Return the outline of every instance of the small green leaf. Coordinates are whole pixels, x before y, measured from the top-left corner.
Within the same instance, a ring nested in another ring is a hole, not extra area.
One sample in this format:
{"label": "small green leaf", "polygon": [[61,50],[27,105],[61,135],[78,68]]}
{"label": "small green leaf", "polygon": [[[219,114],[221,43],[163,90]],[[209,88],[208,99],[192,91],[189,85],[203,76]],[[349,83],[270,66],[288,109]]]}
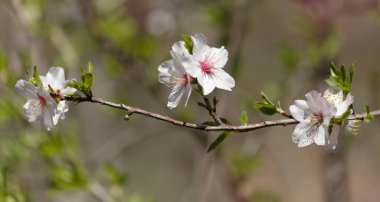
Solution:
{"label": "small green leaf", "polygon": [[197,102],[197,103],[199,106],[207,109],[207,108],[206,104],[205,104],[201,102]]}
{"label": "small green leaf", "polygon": [[105,173],[108,180],[112,183],[118,185],[123,185],[127,180],[127,175],[121,173],[115,169],[112,165],[113,164],[107,163],[104,168],[105,169]]}
{"label": "small green leaf", "polygon": [[264,102],[265,103],[274,105],[272,101],[266,96],[264,92],[261,92],[261,96]]}
{"label": "small green leaf", "polygon": [[70,81],[67,85],[70,87],[77,89],[77,90],[82,92],[83,90],[83,84],[80,82],[73,80],[74,81]]}
{"label": "small green leaf", "polygon": [[368,123],[374,119],[374,116],[371,114],[370,109],[368,105],[365,105],[366,116],[364,118],[364,122]]}
{"label": "small green leaf", "polygon": [[213,98],[213,103],[214,109],[216,107],[219,101],[219,99],[218,101],[215,95]]}
{"label": "small green leaf", "polygon": [[93,66],[91,62],[88,62],[88,74],[89,72],[92,76],[93,74]]}
{"label": "small green leaf", "polygon": [[261,112],[267,115],[272,115],[276,113],[277,111],[277,107],[275,105],[262,103],[256,102],[255,104],[255,108],[259,109]]}
{"label": "small green leaf", "polygon": [[207,151],[208,152],[209,152],[215,149],[218,145],[222,143],[226,137],[233,134],[231,131],[228,131],[224,132],[220,135],[218,137],[209,147]]}
{"label": "small green leaf", "polygon": [[203,91],[202,87],[198,84],[195,88],[195,91],[201,95],[203,96]]}
{"label": "small green leaf", "polygon": [[280,112],[283,110],[278,106],[274,105],[272,101],[266,96],[264,92],[261,92],[261,94],[262,102],[255,102],[255,108],[259,109],[261,112],[267,115],[272,115],[278,112]]}
{"label": "small green leaf", "polygon": [[231,125],[231,122],[225,118],[220,118],[220,119],[224,124]]}
{"label": "small green leaf", "polygon": [[186,47],[190,54],[192,54],[193,47],[193,43],[190,37],[186,34],[182,34],[182,38],[185,43],[185,47]]}
{"label": "small green leaf", "polygon": [[84,79],[83,84],[85,88],[90,89],[91,89],[91,88],[93,84],[93,75],[90,73],[86,73],[83,75],[81,76],[85,78]]}
{"label": "small green leaf", "polygon": [[246,111],[243,111],[240,116],[240,121],[243,125],[247,125],[248,121],[248,117]]}
{"label": "small green leaf", "polygon": [[347,74],[347,72],[345,66],[343,65],[339,68],[336,67],[334,63],[333,62],[330,71],[330,76],[326,81],[327,84],[331,86],[341,88],[345,96],[351,91],[352,82],[353,78],[354,68],[355,70],[355,64],[352,64],[349,69]]}

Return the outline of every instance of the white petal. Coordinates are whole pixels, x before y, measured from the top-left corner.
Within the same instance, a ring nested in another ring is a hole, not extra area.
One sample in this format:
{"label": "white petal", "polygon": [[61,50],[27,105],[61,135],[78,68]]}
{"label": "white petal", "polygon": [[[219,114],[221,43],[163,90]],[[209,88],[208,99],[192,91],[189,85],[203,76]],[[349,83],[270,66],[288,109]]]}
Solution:
{"label": "white petal", "polygon": [[180,64],[182,64],[182,65],[188,74],[195,78],[197,78],[201,76],[202,72],[199,62],[200,61],[196,61],[193,56],[190,55],[185,57],[179,58],[178,59]]}
{"label": "white petal", "polygon": [[319,126],[314,132],[314,140],[315,144],[320,145],[325,145],[329,144],[327,133],[327,127]]}
{"label": "white petal", "polygon": [[307,104],[310,108],[310,110],[314,113],[322,113],[324,118],[328,118],[329,119],[332,117],[336,110],[334,105],[329,103],[326,99],[327,98],[322,97],[321,94],[314,90],[306,94],[307,101],[306,99]]}
{"label": "white petal", "polygon": [[231,91],[231,87],[232,89],[235,85],[235,80],[227,73],[222,69],[215,69],[213,72],[214,76],[216,77],[215,81],[216,87],[222,89]]}
{"label": "white petal", "polygon": [[37,100],[29,100],[24,104],[23,108],[29,122],[33,122],[36,121],[41,114],[41,112],[42,108],[40,104],[39,106],[39,101]]}
{"label": "white petal", "polygon": [[220,48],[210,48],[208,54],[207,52],[206,57],[211,57],[211,61],[212,61],[215,68],[223,68],[226,64],[228,60],[228,52],[223,46]]}
{"label": "white petal", "polygon": [[336,88],[330,87],[324,93],[323,97],[325,97],[330,104],[332,104],[337,107],[343,100],[343,92],[340,88]]}
{"label": "white petal", "polygon": [[345,97],[347,98],[337,106],[336,107],[337,110],[335,114],[335,117],[339,118],[340,117],[347,111],[350,106],[354,101],[353,95],[349,94]]}
{"label": "white petal", "polygon": [[65,117],[65,113],[69,111],[69,107],[67,103],[65,102],[67,101],[60,101],[57,106],[57,108],[55,112],[54,111],[53,121],[55,126],[58,123],[59,119],[64,119]]}
{"label": "white petal", "polygon": [[179,41],[179,42],[174,43],[172,47],[172,51],[175,52],[173,53],[179,56],[182,56],[189,55],[189,53],[186,47],[185,48],[185,43],[183,41]]}
{"label": "white petal", "polygon": [[169,60],[159,65],[158,70],[159,71],[158,78],[159,82],[164,84],[169,87],[171,86],[171,75],[169,71],[174,65],[173,62],[173,60]]}
{"label": "white petal", "polygon": [[39,76],[44,87],[48,88],[49,83],[46,78],[47,77],[41,75]]}
{"label": "white petal", "polygon": [[[173,73],[179,76],[181,76],[187,73],[181,62],[186,59],[183,58],[186,56],[182,55],[179,55],[174,52],[175,51],[170,51],[171,54],[173,59],[173,65],[169,71],[169,73],[173,74]],[[192,57],[193,56],[187,55],[188,57]]]}
{"label": "white petal", "polygon": [[77,89],[71,87],[67,87],[62,89],[61,90],[61,94],[63,95],[67,95],[75,93],[77,90]]}
{"label": "white petal", "polygon": [[205,36],[203,34],[199,33],[192,36],[191,37],[193,44],[193,49],[192,51],[195,58],[199,61],[203,59],[206,53],[209,48],[207,45],[207,40]]}
{"label": "white petal", "polygon": [[65,76],[64,69],[61,67],[51,67],[48,71],[46,77],[46,81],[48,84],[48,85],[50,84],[53,89],[59,89],[63,88],[65,81]]}
{"label": "white petal", "polygon": [[296,106],[304,111],[310,110],[309,106],[308,106],[306,101],[304,100],[295,100],[295,104]]}
{"label": "white petal", "polygon": [[319,92],[313,90],[309,92],[306,95],[307,101],[306,99],[307,104],[313,112],[320,112],[321,104],[321,98],[322,98]]}
{"label": "white petal", "polygon": [[16,90],[16,92],[20,94],[26,98],[29,99],[37,99],[37,89],[34,85],[30,83],[25,81],[26,80],[18,80],[15,86]]}
{"label": "white petal", "polygon": [[175,85],[172,90],[168,98],[168,102],[167,106],[171,109],[175,108],[178,104],[182,97],[184,93],[184,89],[182,85]]}
{"label": "white petal", "polygon": [[168,98],[168,102],[167,106],[171,109],[176,108],[178,104],[182,97],[184,93],[184,90],[182,86],[180,85],[175,85],[172,90]]}
{"label": "white petal", "polygon": [[43,110],[42,119],[44,127],[48,128],[47,129],[47,130],[51,130],[52,129],[54,125],[53,120],[53,114],[51,114],[51,112],[47,109],[49,108],[44,107]]}
{"label": "white petal", "polygon": [[290,111],[292,116],[293,116],[293,118],[300,122],[304,121],[306,117],[305,111],[297,106],[298,105],[291,105],[289,108]]}
{"label": "white petal", "polygon": [[206,95],[210,94],[215,88],[216,86],[215,87],[215,82],[214,78],[210,76],[207,74],[201,74],[203,75],[197,78],[198,79],[198,83],[202,86],[203,90],[203,94]]}
{"label": "white petal", "polygon": [[185,100],[185,106],[187,106],[188,101],[192,91],[192,86],[193,85],[189,84],[185,86],[184,92],[183,96]]}
{"label": "white petal", "polygon": [[295,128],[295,129],[292,136],[292,140],[294,143],[298,143],[298,147],[304,147],[309,145],[313,143],[314,139],[311,135],[313,134],[310,134],[310,130],[315,126],[309,123],[299,123]]}
{"label": "white petal", "polygon": [[42,96],[45,100],[48,103],[52,103],[50,104],[56,105],[56,101],[52,98],[49,92],[44,88],[42,84],[41,84],[37,87],[37,91],[38,95]]}

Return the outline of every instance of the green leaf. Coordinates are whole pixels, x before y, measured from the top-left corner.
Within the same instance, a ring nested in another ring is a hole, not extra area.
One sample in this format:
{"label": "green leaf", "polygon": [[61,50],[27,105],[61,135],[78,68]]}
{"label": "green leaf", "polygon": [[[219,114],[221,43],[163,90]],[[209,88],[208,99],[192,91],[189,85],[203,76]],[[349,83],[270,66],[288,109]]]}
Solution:
{"label": "green leaf", "polygon": [[366,116],[364,118],[364,122],[368,123],[374,119],[374,117],[371,113],[370,110],[369,105],[365,105]]}
{"label": "green leaf", "polygon": [[215,95],[213,98],[213,104],[214,108],[215,108],[217,104],[219,101],[219,99],[218,101]]}
{"label": "green leaf", "polygon": [[207,108],[206,104],[205,104],[201,102],[197,102],[197,103],[199,106],[207,109]]}
{"label": "green leaf", "polygon": [[262,167],[262,163],[259,157],[259,155],[248,155],[236,154],[231,157],[231,169],[232,173],[238,180],[242,180],[247,177],[254,172],[258,170]]}
{"label": "green leaf", "polygon": [[93,83],[93,75],[90,73],[86,73],[83,75],[81,76],[85,78],[84,79],[83,84],[85,88],[90,89],[92,87]]}
{"label": "green leaf", "polygon": [[88,65],[88,74],[89,72],[92,76],[93,74],[93,66],[91,62],[89,60]]}
{"label": "green leaf", "polygon": [[326,81],[327,84],[331,86],[341,88],[345,96],[351,91],[351,89],[353,77],[355,67],[355,63],[351,65],[347,73],[345,66],[343,65],[339,68],[338,69],[334,63],[333,62],[330,71],[330,76]]}
{"label": "green leaf", "polygon": [[264,102],[265,103],[274,105],[272,101],[266,96],[264,92],[261,92],[261,96]]}
{"label": "green leaf", "polygon": [[220,119],[224,124],[231,125],[231,122],[225,118],[220,118]]}
{"label": "green leaf", "polygon": [[246,111],[243,111],[240,116],[240,121],[243,125],[247,125],[248,121],[248,117]]}
{"label": "green leaf", "polygon": [[258,109],[263,113],[267,115],[272,115],[278,112],[284,111],[278,106],[274,105],[274,103],[266,96],[264,92],[261,92],[261,94],[262,102],[255,102],[254,108]]}
{"label": "green leaf", "polygon": [[275,105],[271,104],[267,104],[263,103],[255,102],[255,108],[259,109],[261,112],[267,115],[272,115],[276,113],[277,111],[277,107]]}
{"label": "green leaf", "polygon": [[82,92],[83,90],[83,84],[80,82],[73,80],[74,81],[70,81],[67,85],[70,87],[77,89],[77,90]]}
{"label": "green leaf", "polygon": [[195,88],[195,91],[201,95],[203,96],[203,91],[202,87],[198,84]]}
{"label": "green leaf", "polygon": [[215,149],[218,145],[222,143],[226,137],[233,134],[231,131],[228,131],[224,132],[220,135],[218,137],[209,147],[207,151],[208,152],[209,152]]}
{"label": "green leaf", "polygon": [[186,47],[190,54],[192,54],[193,47],[193,43],[190,37],[186,34],[182,34],[182,38],[185,43],[185,47]]}
{"label": "green leaf", "polygon": [[105,173],[108,180],[112,183],[118,185],[123,185],[127,180],[127,175],[121,173],[115,169],[112,165],[113,164],[107,163],[104,168],[105,169]]}

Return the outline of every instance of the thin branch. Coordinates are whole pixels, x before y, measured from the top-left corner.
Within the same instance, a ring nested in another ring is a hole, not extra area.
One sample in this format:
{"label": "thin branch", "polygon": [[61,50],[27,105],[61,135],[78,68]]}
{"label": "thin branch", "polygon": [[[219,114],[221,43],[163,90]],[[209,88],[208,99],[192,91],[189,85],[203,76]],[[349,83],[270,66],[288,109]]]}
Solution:
{"label": "thin branch", "polygon": [[209,114],[214,120],[218,125],[225,125],[219,116],[217,115],[216,110],[216,106],[211,106],[211,104],[208,98],[209,97],[203,96],[203,98],[207,107],[208,108],[206,108],[209,113]]}
{"label": "thin branch", "polygon": [[[134,114],[138,114],[176,125],[189,128],[206,131],[225,131],[246,132],[268,127],[277,126],[285,126],[299,123],[298,121],[292,118],[288,119],[273,120],[256,123],[245,125],[228,125],[210,126],[199,124],[187,122],[175,119],[167,116],[144,110],[140,108],[129,106],[124,104],[120,104],[111,102],[94,97],[65,97],[64,100],[72,101],[78,103],[87,102],[96,103],[107,106],[127,111],[126,120],[128,120],[130,116]],[[350,120],[362,120],[366,117],[366,113],[354,115],[354,118],[350,118]],[[380,116],[380,110],[375,110],[370,113],[375,117]]]}

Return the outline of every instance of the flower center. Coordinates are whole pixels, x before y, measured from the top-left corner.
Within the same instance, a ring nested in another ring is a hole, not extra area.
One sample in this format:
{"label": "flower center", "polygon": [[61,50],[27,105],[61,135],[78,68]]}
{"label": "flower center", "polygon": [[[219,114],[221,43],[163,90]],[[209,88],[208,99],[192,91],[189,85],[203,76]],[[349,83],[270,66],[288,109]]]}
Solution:
{"label": "flower center", "polygon": [[46,99],[43,97],[39,95],[36,96],[38,96],[38,100],[41,105],[46,105]]}
{"label": "flower center", "polygon": [[212,67],[213,69],[213,65],[211,61],[207,59],[204,60],[199,62],[201,67],[202,72],[208,74],[212,73],[211,72]]}
{"label": "flower center", "polygon": [[189,85],[189,76],[186,74],[184,74],[183,77],[183,84],[185,87],[188,83]]}
{"label": "flower center", "polygon": [[313,117],[313,119],[315,122],[320,124],[323,123],[324,117],[323,119],[323,114],[321,113],[315,113]]}

